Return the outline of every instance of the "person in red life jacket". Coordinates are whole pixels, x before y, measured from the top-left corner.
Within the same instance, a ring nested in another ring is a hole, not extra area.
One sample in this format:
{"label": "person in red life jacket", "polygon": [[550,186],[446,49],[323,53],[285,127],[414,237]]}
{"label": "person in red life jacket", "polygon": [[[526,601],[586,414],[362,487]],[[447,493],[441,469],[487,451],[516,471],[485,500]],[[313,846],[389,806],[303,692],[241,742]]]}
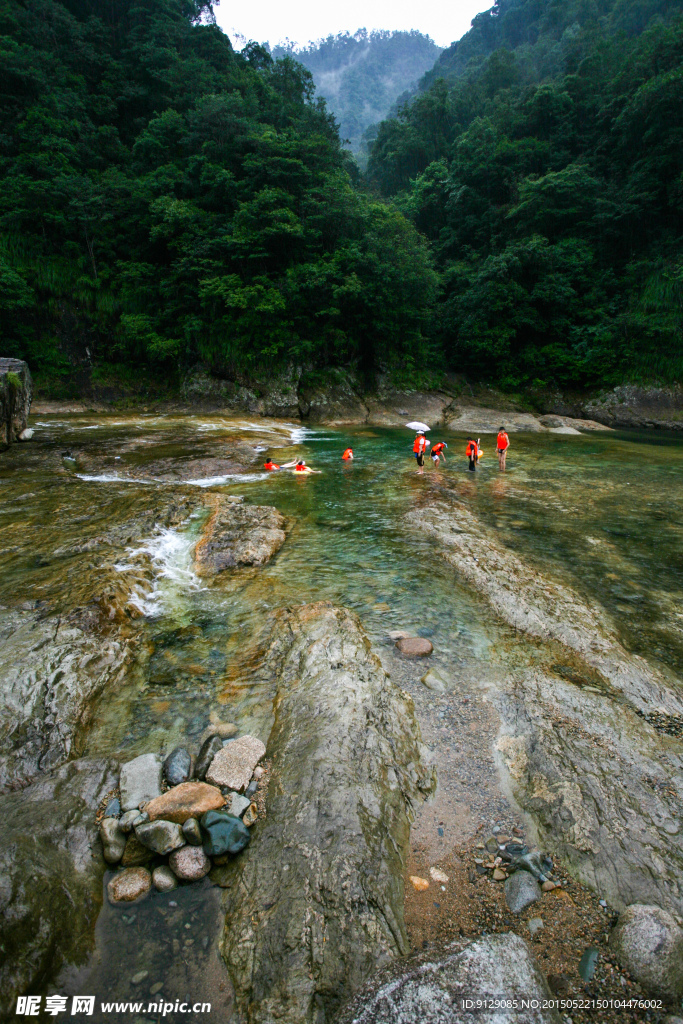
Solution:
{"label": "person in red life jacket", "polygon": [[308,474],[319,473],[322,471],[313,470],[307,466],[304,460],[298,460],[294,468],[294,472],[298,474]]}
{"label": "person in red life jacket", "polygon": [[475,471],[478,459],[479,445],[479,439],[475,442],[472,438],[468,438],[468,441],[465,453],[469,460],[468,470]]}
{"label": "person in red life jacket", "polygon": [[429,443],[425,437],[423,431],[417,431],[413,447],[413,451],[418,465],[418,474],[423,474],[424,468],[424,455]]}
{"label": "person in red life jacket", "polygon": [[506,468],[506,454],[510,444],[508,435],[505,430],[504,426],[501,426],[497,438],[497,447],[499,462],[499,469],[504,472]]}
{"label": "person in red life jacket", "polygon": [[441,457],[445,464],[445,449],[448,445],[440,441],[431,448],[431,458],[437,468]]}
{"label": "person in red life jacket", "polygon": [[347,448],[342,455],[342,460],[346,461],[353,460],[354,456],[351,448]]}
{"label": "person in red life jacket", "polygon": [[274,463],[269,456],[264,464],[264,468],[267,470],[279,470],[280,466]]}

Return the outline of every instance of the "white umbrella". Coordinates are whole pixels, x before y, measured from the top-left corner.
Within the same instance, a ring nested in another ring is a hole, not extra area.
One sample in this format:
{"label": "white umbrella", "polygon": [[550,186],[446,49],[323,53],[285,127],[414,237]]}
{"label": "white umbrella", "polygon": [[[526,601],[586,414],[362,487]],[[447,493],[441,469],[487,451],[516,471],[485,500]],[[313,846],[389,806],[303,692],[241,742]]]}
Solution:
{"label": "white umbrella", "polygon": [[408,428],[417,431],[429,431],[431,428],[426,424],[422,422],[416,421],[412,421],[404,425]]}

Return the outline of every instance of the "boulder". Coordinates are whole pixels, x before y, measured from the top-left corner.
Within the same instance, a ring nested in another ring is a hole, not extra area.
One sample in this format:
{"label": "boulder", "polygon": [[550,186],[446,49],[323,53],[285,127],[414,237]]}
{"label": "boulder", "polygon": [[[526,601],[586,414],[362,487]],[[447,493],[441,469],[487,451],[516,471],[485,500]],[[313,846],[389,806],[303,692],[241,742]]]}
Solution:
{"label": "boulder", "polygon": [[155,888],[160,892],[169,892],[176,888],[178,884],[177,878],[168,866],[164,865],[160,865],[153,870],[152,875],[152,881]]}
{"label": "boulder", "polygon": [[0,795],[3,841],[0,845],[0,947],[4,951],[0,961],[0,1018],[16,1016],[16,997],[53,982],[66,962],[85,961],[93,948],[95,922],[101,906],[105,865],[98,851],[97,809],[116,786],[119,767],[113,762],[83,759],[71,761],[21,790]]}
{"label": "boulder", "polygon": [[120,861],[124,851],[126,843],[126,835],[120,828],[118,818],[110,817],[102,820],[100,827],[100,838],[102,842],[104,859],[109,864],[116,864]]}
{"label": "boulder", "polygon": [[192,817],[186,820],[182,826],[182,832],[186,842],[191,845],[197,846],[202,845],[202,836],[199,822],[196,818]]}
{"label": "boulder", "polygon": [[265,565],[282,546],[285,541],[285,520],[276,509],[268,505],[238,505],[224,500],[221,495],[210,495],[207,499],[214,508],[194,549],[195,569],[199,576],[214,576],[225,569],[232,569],[249,565]]}
{"label": "boulder", "polygon": [[460,407],[449,412],[448,427],[450,431],[470,433],[475,436],[488,433],[497,434],[500,426],[504,425],[507,433],[522,432],[538,432],[544,429],[536,416],[528,413],[506,412],[474,406],[470,407]]}
{"label": "boulder", "polygon": [[182,824],[189,818],[200,818],[206,811],[223,807],[225,800],[218,787],[202,782],[186,782],[169,790],[146,805],[145,809],[151,821],[161,819]]}
{"label": "boulder", "polygon": [[108,883],[107,888],[108,897],[111,903],[132,902],[149,895],[152,885],[152,876],[146,868],[139,866],[126,868],[116,873]]}
{"label": "boulder", "polygon": [[186,846],[170,855],[169,866],[175,876],[184,881],[196,881],[207,875],[211,868],[211,862],[201,847],[193,846]]}
{"label": "boulder", "polygon": [[212,733],[203,743],[201,747],[196,761],[194,773],[196,778],[200,780],[204,780],[208,769],[216,753],[221,750],[223,745],[221,739],[216,735]]}
{"label": "boulder", "polygon": [[157,755],[151,753],[140,756],[122,765],[120,780],[121,804],[123,810],[128,811],[147,803],[160,795],[161,791],[162,765],[161,760]]}
{"label": "boulder", "polygon": [[121,861],[122,866],[127,867],[132,867],[144,865],[154,858],[154,852],[140,842],[134,832],[128,836]]}
{"label": "boulder", "polygon": [[538,882],[529,872],[522,870],[517,870],[506,880],[504,888],[506,901],[511,912],[517,914],[542,897],[541,889]]}
{"label": "boulder", "polygon": [[156,820],[144,823],[135,829],[135,834],[139,842],[153,852],[160,855],[165,855],[186,844],[181,826],[177,823],[164,820]]}
{"label": "boulder", "polygon": [[14,442],[20,439],[21,434],[27,431],[27,423],[32,397],[32,380],[28,365],[22,360],[11,358],[0,358],[0,450],[6,449]]}
{"label": "boulder", "polygon": [[191,754],[184,748],[176,746],[166,758],[163,764],[163,773],[164,777],[170,786],[176,786],[190,779],[192,764]]}
{"label": "boulder", "polygon": [[621,913],[617,924],[610,935],[610,945],[617,955],[621,963],[648,993],[668,1001],[679,1001],[683,995],[683,931],[670,913],[656,906],[640,904],[632,904]]}
{"label": "boulder", "polygon": [[246,827],[239,818],[223,811],[208,811],[202,818],[200,822],[203,836],[203,848],[207,856],[219,856],[225,854],[236,855],[244,849],[250,841],[251,835]]}
{"label": "boulder", "polygon": [[431,642],[425,638],[419,637],[407,637],[397,640],[395,646],[404,655],[410,657],[425,657],[430,655],[433,651],[433,646]]}
{"label": "boulder", "polygon": [[367,425],[382,426],[404,426],[406,422],[417,420],[424,422],[433,427],[443,423],[448,409],[452,403],[452,398],[445,393],[417,391],[409,392],[401,392],[390,388],[380,387],[378,394],[365,396],[365,403],[368,409]]}
{"label": "boulder", "polygon": [[[496,1024],[559,1024],[562,1018],[554,1008],[545,1008],[544,1003],[551,999],[551,993],[527,943],[512,932],[500,935],[492,935],[468,944],[459,941],[439,950],[396,962],[375,976],[342,1011],[334,1024],[472,1024],[487,1017]],[[464,999],[492,1003],[491,1013],[462,1006]]]}
{"label": "boulder", "polygon": [[257,738],[249,735],[245,735],[229,743],[216,754],[205,776],[208,782],[240,792],[245,790],[249,784],[254,769],[265,753],[267,747]]}
{"label": "boulder", "polygon": [[321,602],[274,615],[275,636],[260,670],[276,684],[275,720],[268,743],[268,757],[272,759],[266,803],[268,811],[239,860],[217,870],[228,901],[222,950],[233,979],[239,1011],[254,1024],[278,1020],[282,1024],[333,1019],[339,1007],[379,965],[409,950],[403,916],[405,870],[413,808],[435,787],[434,773],[421,762],[419,733],[411,699],[387,677],[355,613]]}

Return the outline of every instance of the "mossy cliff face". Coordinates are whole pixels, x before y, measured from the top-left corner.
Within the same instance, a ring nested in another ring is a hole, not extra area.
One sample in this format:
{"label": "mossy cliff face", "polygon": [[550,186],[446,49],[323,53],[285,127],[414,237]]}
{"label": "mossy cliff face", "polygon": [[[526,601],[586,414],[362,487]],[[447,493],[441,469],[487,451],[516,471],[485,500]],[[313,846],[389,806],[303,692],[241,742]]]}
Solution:
{"label": "mossy cliff face", "polygon": [[236,991],[238,1005],[248,1022],[282,1021],[294,1024],[331,1018],[339,1005],[379,966],[408,951],[403,915],[405,860],[409,839],[411,809],[432,791],[436,779],[421,758],[421,745],[411,699],[388,679],[355,614],[323,602],[279,614],[277,633],[266,659],[276,676],[275,720],[266,751],[272,762],[265,823],[256,825],[251,845],[235,865],[222,948]]}
{"label": "mossy cliff face", "polygon": [[32,397],[32,382],[30,372],[26,363],[18,359],[0,358],[0,450],[5,449],[18,439],[26,428]]}

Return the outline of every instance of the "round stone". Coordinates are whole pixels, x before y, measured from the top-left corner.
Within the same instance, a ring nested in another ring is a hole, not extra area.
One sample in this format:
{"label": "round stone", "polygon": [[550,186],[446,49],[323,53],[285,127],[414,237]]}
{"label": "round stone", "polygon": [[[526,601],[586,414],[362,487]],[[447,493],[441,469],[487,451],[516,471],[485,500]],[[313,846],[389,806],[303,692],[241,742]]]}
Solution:
{"label": "round stone", "polygon": [[152,873],[152,880],[156,889],[161,892],[169,892],[176,888],[178,883],[176,877],[168,866],[163,865],[154,869]]}
{"label": "round stone", "polygon": [[629,972],[646,990],[654,995],[671,1001],[678,1000],[683,996],[683,931],[670,913],[656,906],[632,904],[623,911],[610,938],[610,944],[617,954],[622,964]]}
{"label": "round stone", "polygon": [[126,868],[114,875],[107,885],[108,898],[112,903],[131,902],[140,899],[148,894],[152,885],[152,877],[149,871],[143,867]]}
{"label": "round stone", "polygon": [[163,766],[163,773],[166,780],[170,786],[177,786],[189,780],[191,772],[192,762],[190,753],[184,748],[180,747],[175,747],[165,760]]}
{"label": "round stone", "polygon": [[201,847],[188,845],[172,853],[169,859],[169,866],[176,877],[184,881],[192,881],[202,879],[211,870],[211,862]]}
{"label": "round stone", "polygon": [[396,648],[404,655],[410,657],[425,657],[430,655],[433,651],[433,645],[428,639],[419,637],[400,638],[396,643]]}

